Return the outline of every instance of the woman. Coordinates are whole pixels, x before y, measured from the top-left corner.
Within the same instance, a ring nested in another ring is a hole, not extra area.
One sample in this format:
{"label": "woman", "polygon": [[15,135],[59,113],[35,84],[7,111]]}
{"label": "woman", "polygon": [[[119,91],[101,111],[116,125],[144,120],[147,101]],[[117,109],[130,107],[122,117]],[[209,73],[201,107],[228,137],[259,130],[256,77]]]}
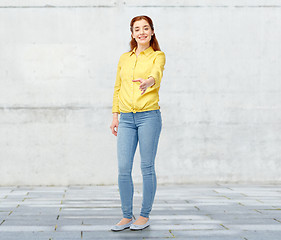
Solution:
{"label": "woman", "polygon": [[[147,16],[137,16],[132,19],[130,25],[131,36],[130,51],[122,54],[118,63],[116,80],[114,88],[112,114],[113,112],[113,120],[110,127],[112,132],[117,138],[118,174],[118,182],[123,216],[122,220],[111,228],[112,231],[120,231],[129,228],[132,230],[141,230],[149,226],[149,217],[154,199],[157,183],[154,165],[158,142],[162,126],[162,122],[160,108],[158,104],[159,98],[158,94],[165,63],[165,54],[161,51],[154,32],[153,21]],[[132,209],[134,188],[131,174],[134,156],[138,141],[139,143],[141,162],[141,168],[143,179],[143,195],[142,206],[139,218],[133,223],[133,214]],[[120,112],[120,123],[117,119]]]}

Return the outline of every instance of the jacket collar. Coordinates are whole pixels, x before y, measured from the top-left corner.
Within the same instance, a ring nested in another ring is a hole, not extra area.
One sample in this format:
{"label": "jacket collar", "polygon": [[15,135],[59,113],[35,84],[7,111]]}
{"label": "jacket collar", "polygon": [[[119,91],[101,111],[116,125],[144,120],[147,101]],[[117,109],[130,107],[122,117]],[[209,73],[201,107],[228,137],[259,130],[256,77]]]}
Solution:
{"label": "jacket collar", "polygon": [[[142,52],[147,56],[152,52],[154,52],[154,48],[153,50],[152,46],[149,47],[145,50]],[[136,52],[136,47],[131,51],[130,56],[134,53]]]}

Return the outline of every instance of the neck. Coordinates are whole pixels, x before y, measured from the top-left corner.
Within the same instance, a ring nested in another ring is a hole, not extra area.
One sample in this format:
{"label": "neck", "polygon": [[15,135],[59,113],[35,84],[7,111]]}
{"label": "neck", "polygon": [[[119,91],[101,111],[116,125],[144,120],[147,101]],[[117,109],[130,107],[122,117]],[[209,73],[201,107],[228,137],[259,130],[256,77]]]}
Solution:
{"label": "neck", "polygon": [[138,45],[136,51],[138,53],[139,53],[145,50],[150,47],[149,43],[146,45]]}

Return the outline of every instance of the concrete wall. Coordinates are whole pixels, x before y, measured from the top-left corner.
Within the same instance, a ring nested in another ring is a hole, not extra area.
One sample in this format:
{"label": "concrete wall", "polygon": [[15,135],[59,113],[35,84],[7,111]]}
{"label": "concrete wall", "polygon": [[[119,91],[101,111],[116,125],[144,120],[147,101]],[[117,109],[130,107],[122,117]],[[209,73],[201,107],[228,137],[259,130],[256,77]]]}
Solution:
{"label": "concrete wall", "polygon": [[[109,128],[112,118],[111,109],[113,89],[119,55],[129,50],[129,22],[134,16],[144,14],[150,16],[154,21],[156,35],[167,59],[160,92],[160,103],[163,120],[163,127],[156,162],[156,167],[158,183],[178,183],[219,181],[240,182],[281,182],[281,27],[281,2],[269,0],[257,1],[225,1],[221,0],[199,1],[97,1],[68,1],[2,1],[0,5],[0,156],[1,165],[0,172],[1,185],[22,185],[117,184],[116,137],[112,135]],[[142,182],[139,152],[137,148],[133,172],[134,183]]]}

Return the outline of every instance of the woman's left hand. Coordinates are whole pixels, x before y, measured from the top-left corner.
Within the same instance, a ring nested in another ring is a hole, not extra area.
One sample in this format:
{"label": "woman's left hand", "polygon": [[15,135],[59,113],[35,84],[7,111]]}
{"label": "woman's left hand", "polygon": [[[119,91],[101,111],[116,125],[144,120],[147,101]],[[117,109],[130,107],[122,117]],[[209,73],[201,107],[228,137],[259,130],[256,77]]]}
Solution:
{"label": "woman's left hand", "polygon": [[135,82],[139,82],[141,83],[139,87],[139,88],[142,92],[141,95],[143,95],[147,89],[149,87],[155,84],[153,83],[155,82],[153,78],[151,77],[148,79],[141,79],[143,78],[136,79],[131,81]]}

